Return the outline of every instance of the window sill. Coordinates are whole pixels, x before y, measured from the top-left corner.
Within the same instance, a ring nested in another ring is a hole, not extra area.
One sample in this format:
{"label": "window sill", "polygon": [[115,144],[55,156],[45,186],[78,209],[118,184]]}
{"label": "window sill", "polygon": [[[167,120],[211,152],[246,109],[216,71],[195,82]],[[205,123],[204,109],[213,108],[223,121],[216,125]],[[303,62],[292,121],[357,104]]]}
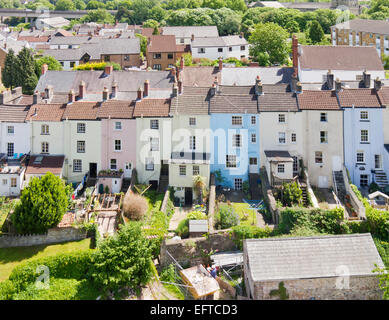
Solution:
{"label": "window sill", "polygon": [[370,144],[370,142],[360,142],[360,144]]}
{"label": "window sill", "polygon": [[365,120],[361,119],[360,118],[360,122],[370,122],[370,120],[369,120],[363,119]]}

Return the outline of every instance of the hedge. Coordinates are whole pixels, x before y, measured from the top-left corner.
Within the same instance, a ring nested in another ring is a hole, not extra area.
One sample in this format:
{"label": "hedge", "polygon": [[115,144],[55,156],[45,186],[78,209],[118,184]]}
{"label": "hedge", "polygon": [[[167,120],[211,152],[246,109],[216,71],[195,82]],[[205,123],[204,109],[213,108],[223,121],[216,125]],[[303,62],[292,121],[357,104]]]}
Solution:
{"label": "hedge", "polygon": [[250,239],[267,238],[271,236],[272,235],[272,231],[273,230],[268,227],[262,228],[255,226],[240,225],[232,227],[231,233],[234,241],[238,247],[242,250],[243,248],[243,240],[246,239]]}

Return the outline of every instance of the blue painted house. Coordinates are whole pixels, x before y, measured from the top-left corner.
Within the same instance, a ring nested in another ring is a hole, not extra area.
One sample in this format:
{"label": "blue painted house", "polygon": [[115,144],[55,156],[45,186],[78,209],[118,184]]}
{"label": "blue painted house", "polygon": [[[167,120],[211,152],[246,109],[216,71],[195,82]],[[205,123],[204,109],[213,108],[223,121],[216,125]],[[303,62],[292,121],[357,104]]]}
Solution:
{"label": "blue painted house", "polygon": [[254,86],[241,87],[229,86],[220,86],[211,90],[210,109],[210,125],[213,135],[211,139],[211,172],[220,171],[223,181],[216,181],[216,184],[231,188],[238,190],[242,189],[243,183],[249,179],[249,173],[259,173],[259,150],[259,117],[257,103],[257,97],[253,94]]}
{"label": "blue painted house", "polygon": [[339,103],[344,110],[344,163],[349,172],[353,184],[359,187],[366,187],[373,182],[383,186],[387,183],[384,168],[384,155],[385,151],[384,146],[383,115],[384,108],[381,105],[375,89],[365,88],[363,89],[344,89],[338,92]]}

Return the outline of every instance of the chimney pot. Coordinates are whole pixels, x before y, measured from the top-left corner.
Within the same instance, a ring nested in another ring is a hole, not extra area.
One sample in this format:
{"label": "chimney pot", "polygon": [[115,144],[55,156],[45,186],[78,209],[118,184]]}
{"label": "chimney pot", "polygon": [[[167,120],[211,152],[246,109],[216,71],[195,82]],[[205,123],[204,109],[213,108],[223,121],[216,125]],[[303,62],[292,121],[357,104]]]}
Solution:
{"label": "chimney pot", "polygon": [[143,88],[139,87],[137,93],[137,100],[142,100],[142,89]]}
{"label": "chimney pot", "polygon": [[339,78],[337,78],[335,82],[335,88],[336,92],[340,92],[342,89],[342,87],[341,82]]}
{"label": "chimney pot", "polygon": [[69,92],[68,97],[68,103],[73,103],[75,100],[75,95],[74,90],[71,89]]}
{"label": "chimney pot", "polygon": [[260,78],[259,75],[256,78],[255,87],[255,91],[256,95],[263,95],[263,86]]}
{"label": "chimney pot", "polygon": [[303,89],[302,91],[302,86],[301,82],[298,81],[296,84],[296,93],[302,93]]}
{"label": "chimney pot", "polygon": [[81,99],[85,98],[86,90],[85,82],[83,81],[81,81],[79,87],[79,98]]}
{"label": "chimney pot", "polygon": [[112,98],[116,98],[118,85],[116,81],[112,84]]}
{"label": "chimney pot", "polygon": [[39,93],[38,91],[35,91],[33,95],[33,104],[37,104],[38,103],[38,99]]}
{"label": "chimney pot", "polygon": [[220,56],[218,63],[219,71],[221,71],[223,67],[223,61],[221,57]]}
{"label": "chimney pot", "polygon": [[144,85],[144,91],[143,96],[146,97],[149,95],[149,80],[145,80]]}
{"label": "chimney pot", "polygon": [[327,85],[329,90],[333,90],[334,86],[334,74],[330,71],[332,70],[328,70],[327,77]]}
{"label": "chimney pot", "polygon": [[374,87],[375,91],[379,91],[380,90],[382,86],[382,82],[379,78],[378,76],[374,81]]}
{"label": "chimney pot", "polygon": [[104,87],[103,91],[102,100],[104,101],[108,100],[108,96],[109,92],[107,88],[108,87]]}
{"label": "chimney pot", "polygon": [[106,65],[104,69],[104,73],[107,75],[108,75],[112,74],[113,70],[113,66],[111,65]]}
{"label": "chimney pot", "polygon": [[363,83],[365,88],[370,88],[371,82],[371,74],[367,73],[367,70],[364,70],[363,75]]}

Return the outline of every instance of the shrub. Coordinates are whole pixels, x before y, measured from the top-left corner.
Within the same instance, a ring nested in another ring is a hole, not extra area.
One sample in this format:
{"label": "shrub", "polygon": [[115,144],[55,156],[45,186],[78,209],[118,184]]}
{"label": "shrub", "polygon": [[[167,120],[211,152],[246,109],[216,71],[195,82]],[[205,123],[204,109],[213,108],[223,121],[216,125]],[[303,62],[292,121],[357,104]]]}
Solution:
{"label": "shrub", "polygon": [[278,196],[278,199],[282,201],[283,206],[291,207],[291,206],[295,205],[299,205],[301,204],[303,199],[302,195],[302,191],[296,182],[291,182],[293,183],[284,183],[282,187]]}
{"label": "shrub", "polygon": [[268,227],[264,228],[256,227],[258,226],[254,226],[238,225],[240,226],[236,226],[232,227],[232,234],[235,242],[242,251],[243,247],[243,240],[246,239],[266,238],[271,236],[272,232],[272,230]]}
{"label": "shrub", "polygon": [[81,64],[79,65],[74,67],[73,70],[82,70],[80,71],[89,70],[104,70],[106,65],[107,66],[108,66],[112,65],[114,70],[121,70],[120,64],[108,62],[110,63],[104,62],[91,62],[93,63],[89,63]]}
{"label": "shrub", "polygon": [[222,229],[226,229],[239,224],[239,216],[236,212],[232,206],[226,205],[221,205],[219,209],[219,211],[216,217],[217,221],[216,225]]}
{"label": "shrub", "polygon": [[189,220],[207,220],[207,216],[203,213],[198,211],[192,211],[194,212],[190,212],[186,217],[186,218],[181,221],[180,222],[176,230],[175,231],[180,237],[184,238],[189,236]]}
{"label": "shrub", "polygon": [[161,244],[168,229],[169,223],[169,218],[166,214],[161,211],[154,211],[151,217],[151,220],[148,228],[145,228],[144,231],[145,236],[150,236],[150,249],[151,247],[153,257],[157,257],[160,252]]}
{"label": "shrub", "polygon": [[0,282],[0,300],[11,300],[13,296],[16,292],[16,288],[12,281],[8,280],[4,280],[6,281]]}
{"label": "shrub", "polygon": [[378,191],[382,191],[381,190],[377,183],[373,182],[369,185],[368,190],[368,192],[371,193]]}
{"label": "shrub", "polygon": [[63,180],[49,172],[40,178],[36,177],[30,180],[29,186],[22,190],[20,200],[15,209],[14,213],[11,217],[12,222],[19,234],[24,234],[45,233],[50,228],[57,226],[67,209],[69,201],[67,193],[67,189]]}
{"label": "shrub", "polygon": [[106,290],[114,290],[124,286],[129,286],[132,288],[148,283],[151,277],[150,259],[152,255],[149,241],[144,236],[139,223],[132,222],[125,225],[120,228],[117,234],[102,241],[97,251],[94,252],[93,259],[93,266],[89,275],[97,285]]}
{"label": "shrub", "polygon": [[132,193],[130,193],[125,196],[123,203],[123,212],[126,217],[132,220],[141,220],[144,216],[148,209],[148,204],[146,198],[140,195]]}

